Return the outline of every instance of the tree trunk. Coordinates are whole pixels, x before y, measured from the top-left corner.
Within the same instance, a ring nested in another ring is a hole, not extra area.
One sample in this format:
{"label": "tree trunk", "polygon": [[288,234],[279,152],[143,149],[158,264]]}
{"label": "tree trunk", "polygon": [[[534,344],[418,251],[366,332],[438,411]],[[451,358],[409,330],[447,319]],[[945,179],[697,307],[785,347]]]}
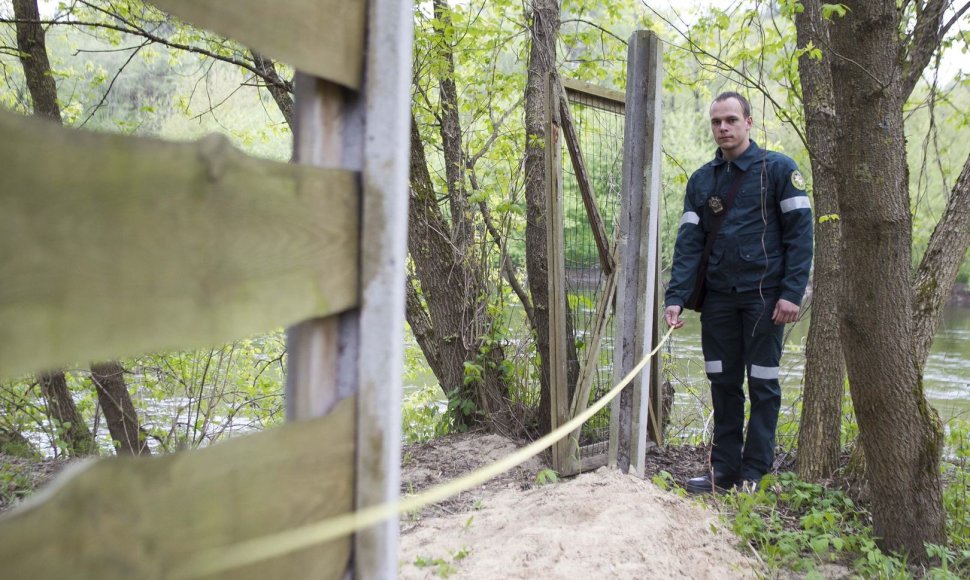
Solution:
{"label": "tree trunk", "polygon": [[[837,470],[839,462],[842,399],[844,390],[844,361],[839,334],[838,297],[841,287],[841,275],[839,263],[840,229],[837,183],[833,172],[838,131],[831,73],[831,54],[824,52],[819,61],[806,54],[800,57],[798,65],[803,90],[807,137],[812,167],[814,200],[817,223],[815,238],[815,256],[811,303],[811,319],[807,341],[803,402],[798,435],[797,472],[803,479],[814,481],[829,477]],[[830,45],[828,30],[817,4],[808,3],[795,18],[799,49],[812,44],[817,47]]]}
{"label": "tree trunk", "polygon": [[36,0],[13,0],[14,14],[17,20],[16,27],[17,46],[24,71],[27,86],[32,100],[34,115],[47,118],[61,124],[61,115],[57,99],[56,83],[52,75],[46,49],[45,33],[39,22],[39,13]]}
{"label": "tree trunk", "polygon": [[[471,261],[455,252],[448,223],[443,216],[431,180],[424,149],[416,122],[412,119],[410,191],[408,244],[421,294],[412,285],[408,292],[406,316],[439,383],[453,405],[456,424],[467,427],[489,421],[500,431],[508,428],[508,389],[502,371],[503,352],[500,345],[484,345],[484,333],[489,330],[486,318],[485,287]],[[468,406],[462,407],[465,402],[472,402],[483,414]]]}
{"label": "tree trunk", "polygon": [[59,370],[39,374],[38,378],[43,396],[46,402],[47,415],[58,438],[63,441],[69,454],[75,456],[80,456],[96,453],[97,449],[92,434],[77,409],[67,384],[64,372]]}
{"label": "tree trunk", "polygon": [[549,432],[551,419],[550,372],[547,364],[550,350],[549,326],[548,261],[546,240],[547,230],[545,161],[545,86],[550,72],[554,70],[556,53],[556,37],[560,24],[560,6],[556,0],[533,0],[530,29],[531,39],[525,107],[526,142],[524,164],[526,205],[526,268],[535,316],[536,346],[540,361],[540,383],[539,428],[541,432]]}
{"label": "tree trunk", "polygon": [[[58,123],[62,122],[57,97],[56,84],[51,72],[46,49],[45,33],[39,22],[39,13],[36,0],[14,0],[13,5],[16,22],[17,45],[35,116],[46,118]],[[58,436],[65,442],[70,454],[83,455],[95,452],[96,448],[91,434],[77,410],[67,386],[63,371],[58,370],[40,374],[38,378],[46,402],[47,414],[56,429],[64,429]]]}
{"label": "tree trunk", "polygon": [[836,146],[836,167],[842,222],[843,293],[840,305],[842,338],[852,398],[858,419],[872,498],[874,532],[885,549],[909,553],[916,560],[926,559],[925,543],[944,543],[944,516],[939,468],[943,431],[937,414],[926,401],[914,343],[911,261],[911,227],[902,107],[902,88],[899,58],[900,20],[895,4],[876,0],[850,0],[846,16],[835,21],[831,33],[836,54],[852,54],[854,60],[836,58],[833,62],[833,82],[839,119],[844,130]]}
{"label": "tree trunk", "polygon": [[918,269],[914,285],[914,339],[917,361],[921,370],[925,365],[933,340],[941,322],[942,312],[956,279],[970,243],[970,156],[968,158],[950,196],[946,210],[935,228]]}
{"label": "tree trunk", "polygon": [[97,390],[98,398],[106,419],[109,431],[118,455],[151,455],[145,435],[140,428],[137,415],[125,382],[121,365],[115,361],[91,365],[91,377]]}
{"label": "tree trunk", "polygon": [[250,49],[250,55],[253,61],[254,66],[260,73],[266,82],[266,87],[283,116],[292,134],[294,130],[293,121],[293,114],[294,104],[292,94],[292,83],[284,80],[280,77],[273,61],[257,52]]}
{"label": "tree trunk", "polygon": [[[36,0],[14,0],[14,6],[17,23],[17,40],[25,75],[32,100],[35,115],[48,118],[60,124],[62,120],[57,100],[56,84],[50,68],[43,29],[39,23],[39,13]],[[74,440],[78,437],[75,453],[91,453],[95,451],[95,445],[90,433],[78,414],[68,391],[63,373],[58,371],[41,376],[41,383],[48,386],[44,390],[49,409],[53,408],[57,414],[56,418],[61,424],[70,423],[72,431],[76,426],[83,431],[71,432],[70,447],[75,448]],[[114,391],[115,408],[129,409],[137,432],[137,416],[126,388]],[[119,363],[105,363],[104,367],[121,369]],[[124,387],[124,382],[119,371],[117,378]],[[135,437],[132,444],[136,446],[139,439]],[[112,429],[112,437],[119,440]],[[103,394],[99,388],[99,399]],[[96,375],[98,370],[92,369]]]}
{"label": "tree trunk", "polygon": [[444,63],[444,73],[438,75],[439,88],[440,118],[439,132],[441,137],[451,219],[451,236],[458,253],[469,259],[473,230],[471,215],[472,208],[468,202],[465,184],[466,156],[463,146],[456,85],[453,47],[454,37],[447,32],[452,29],[450,12],[446,0],[433,0],[435,18],[440,22],[435,28],[437,33],[436,51]]}
{"label": "tree trunk", "polygon": [[488,257],[476,253],[473,207],[468,202],[466,183],[467,154],[464,149],[455,76],[454,51],[450,9],[444,0],[434,0],[433,7],[436,21],[434,52],[443,65],[434,68],[439,87],[438,131],[441,138],[450,221],[446,219],[434,188],[419,128],[412,117],[411,190],[409,245],[415,276],[410,279],[407,290],[406,315],[419,344],[449,400],[451,415],[459,427],[486,424],[499,431],[507,432],[510,424],[508,389],[503,371],[504,353],[501,345],[488,339],[495,325],[488,309],[490,295],[484,274]]}

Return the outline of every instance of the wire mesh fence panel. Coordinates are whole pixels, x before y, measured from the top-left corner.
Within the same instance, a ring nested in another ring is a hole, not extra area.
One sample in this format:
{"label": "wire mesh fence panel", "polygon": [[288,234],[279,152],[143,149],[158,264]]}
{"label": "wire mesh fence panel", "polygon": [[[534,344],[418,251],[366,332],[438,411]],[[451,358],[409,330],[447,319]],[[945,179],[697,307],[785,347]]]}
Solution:
{"label": "wire mesh fence panel", "polygon": [[[589,348],[596,348],[592,341],[597,317],[597,304],[606,285],[606,274],[603,269],[574,168],[567,161],[563,165],[563,179],[565,278],[568,304],[576,348],[570,350],[578,360],[569,360],[570,365],[585,364]],[[624,103],[573,89],[567,91],[572,120],[592,186],[595,203],[604,224],[609,239],[613,245],[615,224],[620,207],[624,121]],[[613,342],[614,328],[612,308],[606,308],[608,318],[594,363],[589,402],[600,399],[613,386]],[[581,459],[605,453],[609,435],[610,412],[607,407],[584,425],[579,440]],[[563,143],[564,159],[569,159]]]}

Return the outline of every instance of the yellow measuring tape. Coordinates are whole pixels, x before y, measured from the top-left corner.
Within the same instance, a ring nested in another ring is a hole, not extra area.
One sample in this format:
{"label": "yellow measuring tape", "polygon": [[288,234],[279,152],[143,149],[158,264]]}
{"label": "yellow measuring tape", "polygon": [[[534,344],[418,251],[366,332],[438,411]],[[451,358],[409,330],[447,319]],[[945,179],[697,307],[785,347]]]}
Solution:
{"label": "yellow measuring tape", "polygon": [[403,513],[418,510],[473,488],[530,459],[580,427],[615,398],[636,376],[669,338],[672,332],[671,327],[652,351],[648,354],[609,392],[579,415],[550,433],[500,460],[477,469],[463,476],[404,499],[377,505],[308,525],[272,535],[239,543],[229,547],[209,550],[192,557],[174,571],[173,576],[177,578],[196,578],[219,573],[279,556],[355,533]]}

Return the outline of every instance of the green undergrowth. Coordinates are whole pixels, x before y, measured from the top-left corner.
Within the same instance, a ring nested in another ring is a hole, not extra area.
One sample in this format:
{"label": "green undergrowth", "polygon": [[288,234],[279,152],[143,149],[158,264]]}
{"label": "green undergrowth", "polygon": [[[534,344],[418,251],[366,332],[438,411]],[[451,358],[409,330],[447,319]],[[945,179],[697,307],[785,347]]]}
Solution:
{"label": "green undergrowth", "polygon": [[[723,513],[728,527],[757,553],[764,564],[769,577],[783,576],[792,571],[806,578],[822,578],[825,564],[844,566],[852,578],[916,578],[947,579],[970,578],[970,509],[968,503],[970,482],[970,422],[952,419],[947,428],[947,445],[941,467],[944,485],[944,501],[947,517],[947,545],[927,545],[927,550],[934,563],[933,567],[913,565],[900,555],[883,553],[877,546],[870,515],[865,506],[859,505],[843,491],[800,480],[793,472],[767,475],[753,494],[733,492],[702,498]],[[682,496],[687,495],[667,472],[662,472],[652,479],[660,487]]]}
{"label": "green undergrowth", "polygon": [[0,511],[1,511],[14,504],[32,493],[34,485],[26,465],[22,463],[5,463],[0,460]]}
{"label": "green undergrowth", "polygon": [[417,389],[404,398],[402,406],[402,431],[405,444],[423,443],[445,435],[452,431],[452,426],[447,411],[447,407],[443,406],[441,399],[442,395],[441,389],[435,384]]}
{"label": "green undergrowth", "polygon": [[828,490],[819,485],[801,481],[792,473],[784,473],[777,476],[767,476],[754,494],[730,493],[714,500],[725,508],[731,529],[755,549],[770,571],[790,569],[813,577],[822,563],[837,563],[847,565],[856,573],[865,578],[892,578],[905,577],[905,562],[894,556],[883,554],[875,544],[868,514],[841,491]]}
{"label": "green undergrowth", "polygon": [[443,578],[448,578],[455,574],[459,571],[460,563],[471,554],[471,550],[467,546],[463,546],[461,549],[450,554],[450,558],[418,555],[413,564],[420,569],[425,570],[429,570],[433,576]]}

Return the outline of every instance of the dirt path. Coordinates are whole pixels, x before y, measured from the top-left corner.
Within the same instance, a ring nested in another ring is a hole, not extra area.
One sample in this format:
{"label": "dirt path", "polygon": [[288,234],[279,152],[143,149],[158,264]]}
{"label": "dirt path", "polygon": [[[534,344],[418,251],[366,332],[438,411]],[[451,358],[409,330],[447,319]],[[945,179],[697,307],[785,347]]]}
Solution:
{"label": "dirt path", "polygon": [[[516,471],[445,504],[401,520],[400,577],[405,578],[755,578],[760,565],[751,555],[737,551],[738,541],[713,513],[694,502],[663,492],[650,483],[606,469],[537,487],[534,475],[544,466],[536,459]],[[413,492],[446,480],[467,469],[472,469],[514,450],[515,444],[495,435],[467,435],[407,449],[403,475],[404,489]]]}

